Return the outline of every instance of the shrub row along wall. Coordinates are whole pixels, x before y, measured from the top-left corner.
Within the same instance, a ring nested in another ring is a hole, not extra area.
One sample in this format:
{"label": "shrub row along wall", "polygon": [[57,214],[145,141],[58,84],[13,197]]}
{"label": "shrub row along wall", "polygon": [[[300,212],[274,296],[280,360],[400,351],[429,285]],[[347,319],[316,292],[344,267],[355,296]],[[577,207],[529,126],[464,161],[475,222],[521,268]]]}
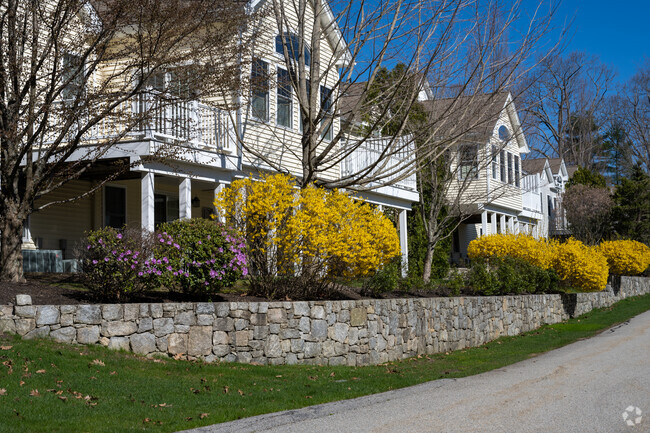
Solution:
{"label": "shrub row along wall", "polygon": [[18,295],[15,306],[0,306],[0,332],[14,332],[26,338],[47,337],[66,343],[97,344],[147,355],[156,354],[181,355],[194,359],[283,364],[369,365],[413,356],[476,346],[505,335],[514,335],[534,329],[544,324],[555,323],[600,307],[608,306],[621,299],[650,292],[650,278],[623,277],[616,291],[609,286],[604,292],[572,295],[538,295],[347,301],[295,302],[172,303],[158,304],[33,306],[28,296]]}

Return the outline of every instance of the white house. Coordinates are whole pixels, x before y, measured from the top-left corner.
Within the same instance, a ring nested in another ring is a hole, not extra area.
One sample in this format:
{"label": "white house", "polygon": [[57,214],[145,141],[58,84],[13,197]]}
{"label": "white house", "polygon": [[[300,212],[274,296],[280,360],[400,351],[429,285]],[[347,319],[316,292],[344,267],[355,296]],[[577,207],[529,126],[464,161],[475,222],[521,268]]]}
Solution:
{"label": "white house", "polygon": [[[66,259],[72,258],[72,247],[87,231],[105,226],[121,227],[126,224],[153,231],[157,223],[183,218],[206,218],[212,213],[215,194],[238,178],[263,170],[270,170],[270,162],[297,176],[301,176],[300,155],[301,126],[296,92],[281,81],[286,71],[282,41],[294,42],[298,29],[279,26],[273,14],[268,14],[260,25],[250,68],[240,71],[247,78],[262,73],[279,80],[269,80],[265,87],[256,87],[233,111],[223,111],[198,100],[170,106],[137,131],[129,134],[81,178],[73,180],[43,200],[63,200],[87,192],[109,173],[117,160],[130,165],[130,169],[104,185],[97,193],[67,204],[52,206],[32,215],[24,234],[24,247],[50,250],[62,250]],[[418,198],[415,179],[411,175],[390,185],[376,184],[375,189],[362,194],[369,202],[398,209],[402,252],[406,258],[406,212]],[[327,7],[320,17],[324,43],[320,48],[321,56],[337,57],[345,63],[347,46],[338,27],[332,24],[333,15]],[[370,140],[340,163],[332,166],[324,175],[334,179],[377,158],[377,149],[382,143]],[[180,150],[181,158],[163,160],[146,158],[159,148],[171,143]],[[327,92],[339,78],[337,68],[322,71],[321,91]],[[324,141],[339,132],[340,124],[336,106],[332,108],[331,127],[324,134]],[[136,113],[150,102],[143,98],[124,108]],[[298,24],[297,11],[287,6],[285,12],[292,27]],[[89,142],[101,139],[102,132],[95,128],[88,136]],[[408,162],[415,154],[404,154],[393,157]],[[249,3],[252,8],[263,7],[266,1],[259,0]],[[190,126],[182,130],[173,127],[180,123]],[[170,80],[169,74],[161,74],[160,80]],[[305,28],[305,35],[310,35],[311,28]],[[279,28],[283,28],[284,37],[280,37]],[[310,23],[314,20],[307,17],[304,22]],[[309,8],[305,13],[314,15]]]}
{"label": "white house", "polygon": [[464,220],[453,234],[452,259],[456,262],[467,260],[467,248],[470,242],[480,236],[495,233],[530,231],[537,225],[541,216],[529,212],[524,208],[521,159],[529,150],[512,97],[509,93],[498,93],[444,100],[424,101],[427,111],[433,114],[454,112],[457,116],[449,116],[439,130],[441,139],[450,139],[450,171],[453,177],[447,191],[447,203],[452,212],[456,213]]}
{"label": "white house", "polygon": [[541,216],[537,229],[533,233],[540,237],[561,236],[569,234],[567,223],[562,211],[562,196],[565,190],[566,183],[578,167],[573,166],[567,167],[563,159],[559,158],[539,158],[523,160],[522,165],[525,176],[523,180],[524,190],[524,207],[528,213]]}

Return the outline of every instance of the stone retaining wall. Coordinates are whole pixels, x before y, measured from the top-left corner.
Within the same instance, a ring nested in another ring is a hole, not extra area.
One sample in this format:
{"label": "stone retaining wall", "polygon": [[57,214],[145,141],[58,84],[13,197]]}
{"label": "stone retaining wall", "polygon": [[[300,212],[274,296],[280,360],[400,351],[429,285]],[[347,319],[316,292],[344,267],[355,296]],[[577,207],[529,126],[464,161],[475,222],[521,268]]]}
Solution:
{"label": "stone retaining wall", "polygon": [[514,335],[585,313],[595,308],[608,306],[623,298],[650,292],[650,278],[623,277],[614,291],[609,285],[604,292],[572,295],[537,295],[346,301],[194,303],[34,306],[27,295],[16,296],[16,305],[0,306],[0,332],[14,332],[26,338],[48,337],[60,342],[86,344],[100,344],[115,349],[123,349],[146,355],[156,354],[204,359],[209,362],[221,360],[265,364],[296,364],[365,365],[480,345],[504,335]]}

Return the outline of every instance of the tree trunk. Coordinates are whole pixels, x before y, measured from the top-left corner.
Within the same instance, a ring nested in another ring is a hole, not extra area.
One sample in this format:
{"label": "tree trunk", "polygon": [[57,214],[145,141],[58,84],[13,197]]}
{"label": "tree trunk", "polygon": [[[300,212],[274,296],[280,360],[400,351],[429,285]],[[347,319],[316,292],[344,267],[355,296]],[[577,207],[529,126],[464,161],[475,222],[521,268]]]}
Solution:
{"label": "tree trunk", "polygon": [[425,283],[429,283],[430,281],[432,268],[432,264],[434,249],[434,245],[431,243],[427,243],[427,247],[424,261],[423,272],[422,278]]}
{"label": "tree trunk", "polygon": [[9,211],[5,216],[0,228],[1,232],[0,239],[0,281],[23,282],[25,281],[23,270],[22,242],[23,230],[25,221],[17,216],[17,213]]}

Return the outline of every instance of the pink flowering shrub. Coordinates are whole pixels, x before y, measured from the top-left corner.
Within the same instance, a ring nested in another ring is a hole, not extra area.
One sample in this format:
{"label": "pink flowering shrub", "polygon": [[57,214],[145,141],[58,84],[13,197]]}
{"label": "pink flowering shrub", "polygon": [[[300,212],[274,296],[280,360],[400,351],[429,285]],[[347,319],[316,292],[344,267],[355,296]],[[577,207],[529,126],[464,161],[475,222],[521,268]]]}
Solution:
{"label": "pink flowering shrub", "polygon": [[172,221],[161,225],[155,237],[153,258],[147,262],[149,266],[143,272],[143,276],[155,276],[161,284],[172,290],[188,293],[213,293],[230,286],[237,280],[248,274],[247,262],[244,250],[244,240],[230,233],[223,225],[213,221],[202,219]]}
{"label": "pink flowering shrub", "polygon": [[106,227],[101,229],[88,232],[85,241],[79,249],[77,256],[80,260],[82,271],[83,282],[98,299],[118,301],[154,287],[158,284],[147,272],[149,265],[146,258],[151,256],[150,240],[139,231],[130,230],[120,231],[110,227]]}

